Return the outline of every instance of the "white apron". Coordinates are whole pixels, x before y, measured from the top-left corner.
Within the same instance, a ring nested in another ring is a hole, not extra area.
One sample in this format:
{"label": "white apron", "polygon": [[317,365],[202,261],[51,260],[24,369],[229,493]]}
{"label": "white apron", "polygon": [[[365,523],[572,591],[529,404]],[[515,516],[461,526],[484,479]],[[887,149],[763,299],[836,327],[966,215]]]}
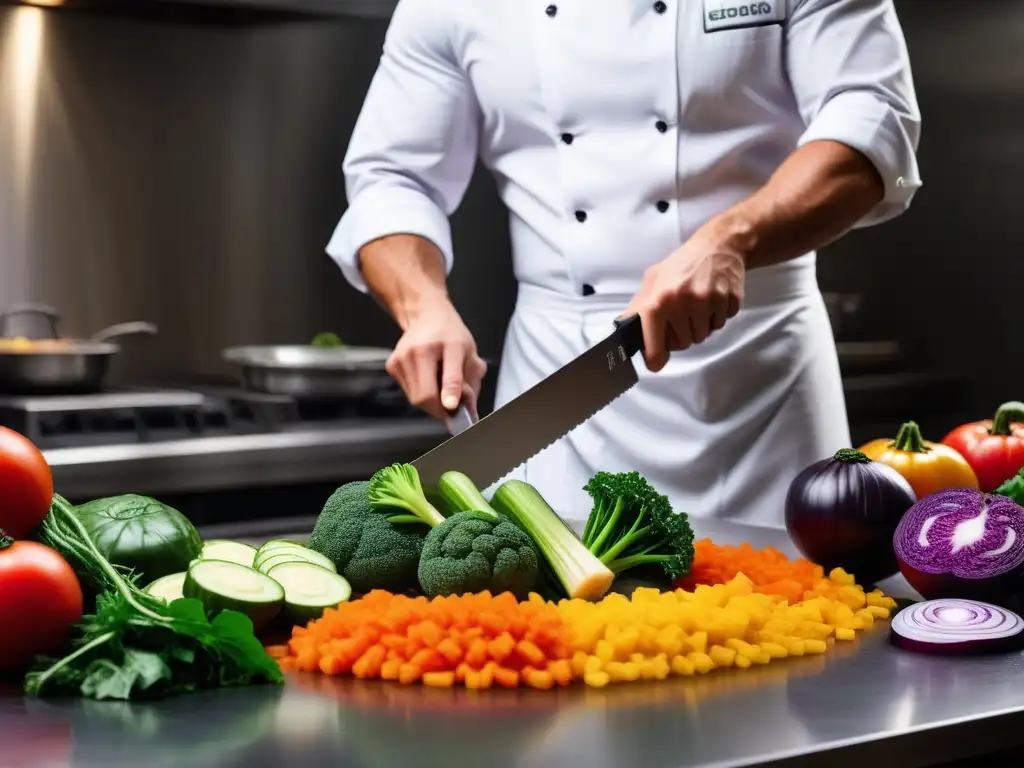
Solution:
{"label": "white apron", "polygon": [[[823,139],[857,148],[873,161],[885,184],[885,198],[858,226],[881,222],[904,211],[921,182],[914,153],[921,123],[904,41],[892,1],[774,0],[752,4],[713,0],[401,0],[393,16],[378,69],[349,144],[344,167],[349,206],[328,247],[349,280],[364,291],[358,256],[364,244],[394,233],[415,234],[435,244],[450,269],[455,259],[448,216],[458,207],[478,157],[492,173],[508,213],[515,274],[521,286],[499,376],[498,403],[504,403],[609,333],[648,268],[668,256],[711,219],[756,192],[796,148]],[[742,311],[708,341],[674,357],[656,376],[643,372],[639,386],[529,463],[518,474],[537,486],[561,514],[579,520],[590,508],[582,486],[596,470],[638,470],[688,514],[779,526],[787,487],[798,470],[850,443],[834,345],[811,255],[749,274]]]}
{"label": "white apron", "polygon": [[[840,373],[828,315],[815,276],[815,256],[749,273],[741,312],[704,343],[673,355],[663,371],[651,375],[638,357],[639,384],[554,445],[541,452],[513,475],[534,485],[555,509],[568,519],[581,520],[589,513],[590,499],[581,488],[596,471],[638,471],[671,500],[675,508],[697,518],[707,516],[766,526],[782,527],[784,499],[791,479],[804,467],[850,444]],[[496,404],[500,406],[609,334],[630,296],[566,295],[522,283],[508,332],[499,375]]]}

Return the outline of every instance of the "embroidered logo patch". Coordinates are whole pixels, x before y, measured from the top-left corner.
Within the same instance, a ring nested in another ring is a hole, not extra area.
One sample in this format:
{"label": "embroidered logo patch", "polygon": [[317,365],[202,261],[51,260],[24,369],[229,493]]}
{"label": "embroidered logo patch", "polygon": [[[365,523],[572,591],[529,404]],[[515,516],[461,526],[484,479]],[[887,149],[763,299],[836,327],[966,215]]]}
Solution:
{"label": "embroidered logo patch", "polygon": [[704,31],[709,33],[727,30],[779,24],[785,22],[785,0],[704,0]]}

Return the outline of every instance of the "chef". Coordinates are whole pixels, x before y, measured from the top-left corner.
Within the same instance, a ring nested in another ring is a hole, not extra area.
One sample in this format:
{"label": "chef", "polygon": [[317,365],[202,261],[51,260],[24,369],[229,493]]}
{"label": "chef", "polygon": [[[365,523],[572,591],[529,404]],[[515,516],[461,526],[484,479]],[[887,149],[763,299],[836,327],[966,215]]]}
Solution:
{"label": "chef", "polygon": [[375,295],[404,331],[387,366],[412,402],[441,419],[461,401],[474,405],[486,367],[444,284],[455,260],[448,218],[464,196],[477,156],[493,174],[508,212],[518,297],[506,336],[495,398],[499,407],[608,335],[617,317],[636,312],[642,320],[646,363],[639,385],[516,471],[567,517],[584,517],[590,507],[581,486],[596,470],[638,470],[687,514],[781,526],[787,485],[801,468],[851,443],[836,350],[816,274],[816,249],[854,228],[879,224],[904,212],[921,183],[915,157],[921,121],[904,37],[891,0],[400,0],[386,36],[383,54],[351,139],[344,165],[349,205],[327,248],[352,284]]}

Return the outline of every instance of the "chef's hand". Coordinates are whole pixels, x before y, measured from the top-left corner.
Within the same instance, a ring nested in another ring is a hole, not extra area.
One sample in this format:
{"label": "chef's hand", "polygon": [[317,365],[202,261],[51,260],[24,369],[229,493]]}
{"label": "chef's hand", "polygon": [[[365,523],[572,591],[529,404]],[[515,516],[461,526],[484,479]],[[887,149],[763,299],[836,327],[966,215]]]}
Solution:
{"label": "chef's hand", "polygon": [[386,365],[387,372],[396,379],[411,403],[442,421],[461,404],[466,406],[475,419],[477,414],[476,405],[483,377],[487,369],[486,363],[478,356],[475,340],[452,304],[445,299],[423,309],[408,324]]}
{"label": "chef's hand", "polygon": [[661,370],[668,361],[669,352],[683,350],[706,339],[715,330],[721,329],[727,320],[737,313],[743,298],[745,267],[743,255],[734,248],[725,244],[710,230],[702,229],[664,260],[646,270],[642,286],[622,316],[638,315],[642,322],[645,358],[648,369],[654,372]]}

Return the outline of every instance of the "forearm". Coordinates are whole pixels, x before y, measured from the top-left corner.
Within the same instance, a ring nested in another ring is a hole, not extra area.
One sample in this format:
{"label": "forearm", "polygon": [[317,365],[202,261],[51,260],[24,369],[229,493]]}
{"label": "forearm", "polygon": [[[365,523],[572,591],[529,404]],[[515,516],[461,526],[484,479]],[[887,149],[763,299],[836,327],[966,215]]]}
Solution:
{"label": "forearm", "polygon": [[434,244],[420,236],[399,234],[384,237],[366,244],[359,252],[360,270],[370,292],[387,310],[404,331],[419,316],[430,307],[449,300],[446,284],[446,274],[443,256]]}
{"label": "forearm", "polygon": [[861,153],[835,141],[813,141],[796,150],[776,171],[766,185],[753,195],[710,221],[704,228],[711,238],[743,254],[748,269],[766,266],[792,259],[823,246],[840,236],[870,212],[884,197],[883,182],[873,164]]}

